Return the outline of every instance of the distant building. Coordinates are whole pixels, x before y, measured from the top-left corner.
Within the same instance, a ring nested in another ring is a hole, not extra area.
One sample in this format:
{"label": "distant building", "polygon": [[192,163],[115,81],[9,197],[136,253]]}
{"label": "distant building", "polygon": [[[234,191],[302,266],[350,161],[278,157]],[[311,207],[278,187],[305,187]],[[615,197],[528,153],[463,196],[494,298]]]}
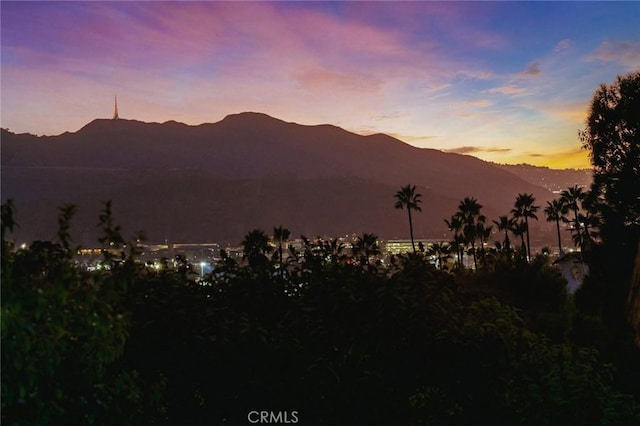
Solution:
{"label": "distant building", "polygon": [[[412,253],[413,251],[411,240],[387,240],[383,245],[383,250],[388,254],[395,254],[393,255],[403,254],[408,252]],[[430,248],[433,243],[440,243],[442,240],[423,239],[419,240],[414,240],[415,244],[416,250],[419,250],[420,243],[422,243],[424,250],[428,250],[429,246]]]}

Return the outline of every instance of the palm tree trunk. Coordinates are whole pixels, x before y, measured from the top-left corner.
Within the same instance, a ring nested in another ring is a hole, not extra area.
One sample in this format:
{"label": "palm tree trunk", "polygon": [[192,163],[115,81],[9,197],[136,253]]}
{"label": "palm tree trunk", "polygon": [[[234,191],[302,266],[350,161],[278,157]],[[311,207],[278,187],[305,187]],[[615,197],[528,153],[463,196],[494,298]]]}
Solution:
{"label": "palm tree trunk", "polygon": [[[575,225],[575,230],[576,234],[580,235],[580,226],[578,214],[578,209],[574,210],[575,222],[574,227]],[[582,244],[579,245],[582,246]]]}
{"label": "palm tree trunk", "polygon": [[530,260],[530,238],[529,233],[528,220],[526,215],[525,217],[526,231],[527,249],[526,258],[529,262]]}
{"label": "palm tree trunk", "polygon": [[640,348],[640,242],[639,240],[635,260],[634,267],[628,293],[627,304],[628,320],[634,332],[634,342],[637,348]]}
{"label": "palm tree trunk", "polygon": [[409,221],[410,229],[410,235],[413,251],[414,254],[416,254],[416,250],[414,242],[413,231],[412,223],[411,208],[407,207]]}
{"label": "palm tree trunk", "polygon": [[560,232],[559,219],[557,219],[556,222],[557,227],[557,231],[559,250],[559,256],[562,255],[561,235]]}
{"label": "palm tree trunk", "polygon": [[474,239],[471,243],[473,256],[474,264],[474,269],[477,270],[477,260],[475,248],[475,242]]}

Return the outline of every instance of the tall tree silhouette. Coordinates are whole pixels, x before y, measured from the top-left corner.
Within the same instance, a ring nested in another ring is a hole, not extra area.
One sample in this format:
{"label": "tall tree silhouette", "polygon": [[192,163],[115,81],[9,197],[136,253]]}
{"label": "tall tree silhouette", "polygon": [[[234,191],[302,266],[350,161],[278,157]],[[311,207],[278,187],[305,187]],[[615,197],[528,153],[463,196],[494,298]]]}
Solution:
{"label": "tall tree silhouette", "polygon": [[[618,231],[627,236],[629,231],[638,232],[640,225],[640,112],[640,70],[624,76],[620,76],[610,85],[603,84],[596,91],[592,100],[585,130],[579,133],[584,148],[589,150],[591,162],[594,168],[594,179],[591,190],[602,202],[600,210],[604,220],[601,229],[605,241],[609,236],[609,231],[614,238],[618,237]],[[630,252],[636,251],[635,240],[628,247]]]}
{"label": "tall tree silhouette", "polygon": [[603,84],[596,90],[592,99],[585,129],[579,133],[584,148],[589,150],[594,172],[591,188],[592,197],[598,200],[592,209],[600,219],[599,229],[600,243],[596,255],[589,256],[590,277],[583,291],[591,293],[590,298],[595,302],[610,330],[623,341],[627,338],[622,337],[630,323],[635,330],[635,341],[640,348],[640,323],[634,322],[633,315],[623,318],[622,312],[640,304],[635,298],[640,297],[640,293],[633,290],[633,271],[640,262],[640,70],[619,77],[610,84]]}
{"label": "tall tree silhouette", "polygon": [[539,206],[534,205],[535,197],[531,194],[522,193],[517,195],[512,212],[515,218],[524,218],[526,226],[526,239],[527,243],[526,250],[526,257],[529,261],[531,257],[530,238],[529,218],[537,220],[537,217],[535,213],[539,208]]}
{"label": "tall tree silhouette", "polygon": [[560,223],[564,218],[564,214],[566,214],[568,210],[567,206],[563,203],[561,199],[555,199],[551,201],[552,202],[547,201],[547,205],[544,210],[546,217],[548,222],[555,222],[556,224],[558,243],[559,251],[559,255],[563,254],[561,239],[560,227]]}
{"label": "tall tree silhouette", "polygon": [[400,189],[395,195],[396,200],[395,207],[397,209],[402,209],[406,207],[408,215],[410,230],[410,234],[412,245],[414,255],[416,252],[413,233],[413,228],[411,211],[414,210],[420,212],[421,194],[417,193],[415,185],[408,184]]}

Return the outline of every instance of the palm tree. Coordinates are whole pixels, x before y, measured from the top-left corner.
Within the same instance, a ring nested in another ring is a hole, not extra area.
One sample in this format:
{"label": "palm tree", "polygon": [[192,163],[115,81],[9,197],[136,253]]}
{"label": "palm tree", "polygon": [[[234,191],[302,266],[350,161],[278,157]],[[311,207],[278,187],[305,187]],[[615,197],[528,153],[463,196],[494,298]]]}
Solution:
{"label": "palm tree", "polygon": [[345,256],[341,254],[345,247],[344,243],[343,243],[337,238],[333,238],[323,242],[323,254],[330,259],[331,264],[337,264],[339,260],[340,262]]}
{"label": "palm tree", "polygon": [[362,236],[358,237],[353,247],[353,251],[354,257],[360,256],[360,261],[361,265],[365,265],[369,263],[370,257],[380,254],[380,251],[377,242],[378,238],[375,234],[369,233],[364,233]]}
{"label": "palm tree", "polygon": [[[590,250],[593,244],[594,238],[598,236],[597,232],[593,231],[593,228],[599,227],[600,223],[598,216],[593,215],[587,210],[585,210],[585,214],[578,214],[575,226],[576,230],[576,234],[572,236],[575,245],[580,247],[582,253]],[[583,227],[583,231],[579,230]]]}
{"label": "palm tree", "polygon": [[416,193],[416,185],[409,185],[400,188],[402,189],[395,194],[396,201],[395,208],[398,209],[407,208],[409,221],[411,242],[412,242],[413,253],[415,254],[416,250],[414,242],[411,210],[422,211],[419,205],[421,202],[420,198],[422,194]]}
{"label": "palm tree", "polygon": [[247,234],[242,242],[243,250],[243,258],[248,260],[249,264],[252,269],[257,269],[265,266],[268,260],[266,256],[273,248],[269,245],[269,238],[262,230],[254,229]]}
{"label": "palm tree", "polygon": [[287,228],[283,228],[282,225],[273,228],[274,235],[273,237],[277,245],[278,249],[277,251],[279,264],[279,269],[282,277],[284,276],[283,263],[283,246],[286,242],[290,236],[290,232]]}
{"label": "palm tree", "polygon": [[560,200],[565,205],[568,210],[572,210],[574,214],[573,226],[576,233],[580,233],[580,222],[578,216],[580,208],[580,203],[588,196],[585,192],[582,187],[576,185],[560,192],[561,197]]}
{"label": "palm tree", "polygon": [[485,244],[488,240],[491,234],[493,229],[493,225],[486,226],[486,216],[480,215],[478,218],[476,226],[476,233],[479,240],[480,245],[478,250],[480,254],[482,259],[484,260],[485,254]]}
{"label": "palm tree", "polygon": [[566,207],[574,212],[574,218],[576,223],[578,223],[579,203],[586,199],[588,194],[583,190],[583,188],[576,185],[560,192],[561,197],[560,200]]}
{"label": "palm tree", "polygon": [[508,234],[511,230],[514,224],[514,219],[505,215],[503,216],[499,216],[498,221],[492,221],[497,227],[499,231],[504,231],[505,234],[503,243],[503,247],[504,251],[508,253],[510,249],[510,242]]}
{"label": "palm tree", "polygon": [[471,245],[471,250],[473,255],[474,267],[477,271],[477,258],[475,248],[475,242],[478,237],[478,223],[483,222],[485,217],[479,213],[482,207],[475,198],[465,197],[459,204],[457,213],[456,214],[460,219],[463,225],[463,234],[465,238]]}
{"label": "palm tree", "polygon": [[450,257],[451,245],[447,244],[443,242],[444,243],[433,243],[429,249],[427,255],[436,257],[436,265],[438,269],[442,270],[446,268],[445,264]]}
{"label": "palm tree", "polygon": [[515,236],[521,238],[521,251],[525,254],[526,259],[526,246],[524,237],[527,232],[528,226],[526,222],[522,221],[518,221],[514,218],[512,226],[510,230]]}
{"label": "palm tree", "polygon": [[564,214],[566,214],[568,210],[567,206],[562,201],[562,199],[555,199],[551,201],[552,202],[547,201],[547,207],[545,207],[544,212],[546,216],[548,222],[554,222],[554,220],[556,224],[559,252],[560,257],[563,254],[561,240],[560,225],[560,221],[564,219]]}
{"label": "palm tree", "polygon": [[462,258],[464,249],[463,244],[463,238],[460,232],[462,228],[462,222],[459,216],[453,215],[450,220],[444,220],[449,230],[454,232],[453,239],[451,246],[456,250],[457,256],[458,266],[462,268]]}
{"label": "palm tree", "polygon": [[531,194],[522,193],[517,195],[514,207],[511,212],[514,216],[514,218],[524,218],[526,226],[527,251],[526,256],[527,260],[530,260],[531,253],[530,242],[530,236],[528,220],[530,218],[537,220],[535,213],[539,208],[539,206],[534,205],[535,197]]}

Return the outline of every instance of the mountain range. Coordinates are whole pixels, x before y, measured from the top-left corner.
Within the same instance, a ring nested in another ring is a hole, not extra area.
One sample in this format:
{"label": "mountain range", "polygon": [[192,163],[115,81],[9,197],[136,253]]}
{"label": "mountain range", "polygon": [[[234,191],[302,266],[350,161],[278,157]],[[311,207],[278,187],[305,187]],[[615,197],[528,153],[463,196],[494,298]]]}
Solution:
{"label": "mountain range", "polygon": [[454,213],[460,200],[467,196],[477,198],[489,220],[509,212],[518,193],[533,193],[540,205],[553,198],[552,192],[533,179],[523,179],[516,171],[469,156],[412,146],[384,134],[359,135],[331,125],[302,125],[283,121],[264,114],[247,112],[228,116],[219,122],[192,126],[172,121],[160,124],[121,119],[116,120],[96,119],[77,131],[54,136],[17,135],[3,128],[1,138],[2,200],[12,199],[16,202],[17,240],[49,239],[56,234],[56,208],[68,202],[79,206],[71,233],[82,246],[95,245],[99,212],[105,200],[112,200],[116,221],[121,224],[126,235],[142,229],[150,241],[198,242],[215,241],[224,244],[238,244],[249,229],[260,228],[269,233],[274,226],[282,225],[291,230],[293,236],[342,236],[354,233],[372,232],[383,238],[409,238],[406,212],[394,209],[394,194],[402,185],[413,184],[422,195],[422,212],[414,216],[414,233],[417,238],[448,238],[445,220]]}

